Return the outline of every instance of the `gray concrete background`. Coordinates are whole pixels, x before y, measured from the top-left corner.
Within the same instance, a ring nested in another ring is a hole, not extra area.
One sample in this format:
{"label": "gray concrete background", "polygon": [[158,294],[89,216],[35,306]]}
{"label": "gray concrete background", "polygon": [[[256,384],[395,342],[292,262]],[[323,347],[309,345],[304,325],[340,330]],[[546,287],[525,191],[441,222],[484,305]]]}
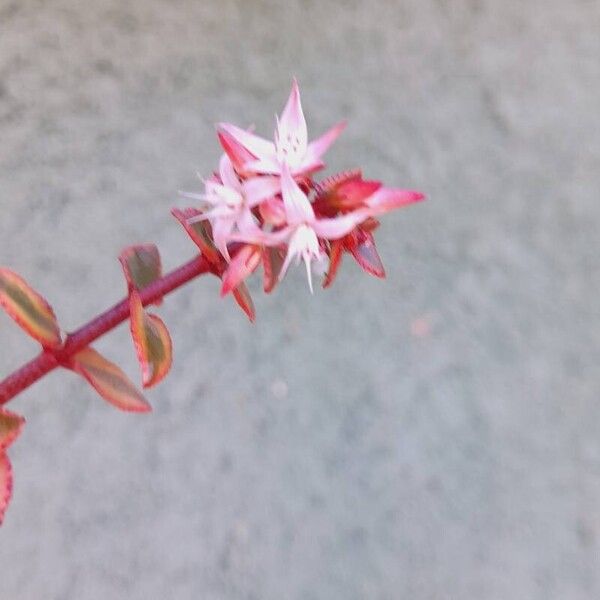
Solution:
{"label": "gray concrete background", "polygon": [[[172,376],[148,395],[156,409],[150,417],[123,415],[109,408],[70,373],[54,373],[11,405],[29,419],[23,435],[10,451],[16,472],[14,500],[0,534],[0,599],[5,600],[163,599],[544,599],[576,600],[600,597],[600,335],[598,242],[600,165],[600,6],[597,1],[316,1],[0,0],[0,261],[23,274],[52,300],[64,328],[73,329],[121,296],[124,287],[116,256],[122,247],[135,241],[156,241],[169,268],[192,256],[194,248],[167,212],[177,201],[176,190],[196,188],[195,171],[209,172],[219,157],[212,122],[228,119],[269,133],[296,74],[313,135],[344,116],[351,125],[328,157],[333,169],[362,165],[368,175],[392,184],[424,189],[430,201],[387,218],[377,238],[389,275],[385,283],[366,277],[348,260],[335,288],[310,298],[301,271],[295,271],[273,297],[261,296],[255,280],[258,323],[252,327],[230,301],[219,300],[217,281],[199,281],[169,298],[161,313],[173,333],[176,357]],[[7,373],[36,350],[2,315],[0,373]],[[137,379],[137,367],[125,327],[97,345]]]}

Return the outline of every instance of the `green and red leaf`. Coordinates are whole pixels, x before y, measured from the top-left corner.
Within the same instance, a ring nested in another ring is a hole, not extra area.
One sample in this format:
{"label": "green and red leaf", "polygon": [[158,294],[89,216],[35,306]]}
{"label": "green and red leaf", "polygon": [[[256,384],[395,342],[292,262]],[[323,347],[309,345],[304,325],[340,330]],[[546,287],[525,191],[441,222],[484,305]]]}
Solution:
{"label": "green and red leaf", "polygon": [[24,418],[3,408],[0,408],[0,526],[3,520],[6,509],[10,501],[12,494],[13,481],[12,476],[12,467],[6,452],[7,449],[14,441],[18,437],[25,422]]}
{"label": "green and red leaf", "polygon": [[146,388],[156,385],[166,376],[170,369],[172,362],[172,343],[168,330],[162,320],[155,315],[146,313],[138,293],[134,291],[130,296],[130,327],[136,351],[141,368],[143,385]]}
{"label": "green and red leaf", "polygon": [[86,379],[105,400],[121,410],[131,412],[148,412],[152,409],[141,393],[119,367],[106,359],[91,347],[87,347],[72,357],[70,368]]}
{"label": "green and red leaf", "polygon": [[199,248],[203,256],[214,266],[219,267],[223,261],[220,253],[214,245],[212,238],[212,233],[210,223],[205,220],[189,224],[189,220],[202,214],[198,209],[189,208],[184,210],[174,209],[172,211],[173,216],[177,219],[184,228],[190,237]]}
{"label": "green and red leaf", "polygon": [[59,326],[52,308],[44,298],[34,290],[17,274],[7,268],[0,268],[0,304],[11,318],[25,331],[45,347],[50,348],[56,348],[61,346],[62,342]]}
{"label": "green and red leaf", "polygon": [[[162,267],[160,255],[157,247],[153,244],[138,245],[130,246],[124,249],[119,256],[119,260],[122,266],[127,282],[129,291],[134,290],[141,290],[162,277]],[[155,304],[160,304],[162,300],[158,300]]]}
{"label": "green and red leaf", "polygon": [[0,408],[0,451],[5,451],[14,441],[18,436],[25,422],[24,418],[3,408]]}
{"label": "green and red leaf", "polygon": [[2,524],[6,510],[10,502],[12,495],[13,484],[12,471],[12,466],[6,452],[0,450],[0,525]]}

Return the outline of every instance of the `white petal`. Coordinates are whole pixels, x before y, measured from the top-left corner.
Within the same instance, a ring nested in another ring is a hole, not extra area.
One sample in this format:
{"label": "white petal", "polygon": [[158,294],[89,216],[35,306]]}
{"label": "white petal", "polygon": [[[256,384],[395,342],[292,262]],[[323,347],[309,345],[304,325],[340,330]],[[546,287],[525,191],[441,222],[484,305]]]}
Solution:
{"label": "white petal", "polygon": [[296,80],[294,79],[291,92],[288,100],[280,118],[277,120],[277,124],[275,136],[275,143],[277,152],[277,156],[279,160],[286,163],[291,166],[298,166],[306,153],[307,149],[307,127],[301,104],[299,89]]}
{"label": "white petal", "polygon": [[334,240],[345,236],[368,217],[367,210],[361,209],[343,216],[332,218],[316,219],[312,225],[318,236],[325,239]]}
{"label": "white petal", "polygon": [[257,177],[247,180],[243,183],[243,190],[246,201],[250,207],[254,206],[278,193],[281,189],[281,182],[279,177],[266,176],[262,177]]}
{"label": "white petal", "polygon": [[297,225],[303,223],[312,222],[315,218],[314,212],[306,194],[300,188],[291,175],[287,165],[282,165],[281,185],[282,189],[282,193],[288,224],[293,225]]}
{"label": "white petal", "polygon": [[219,165],[219,172],[223,185],[238,191],[241,189],[241,185],[235,171],[232,163],[227,154],[222,154]]}

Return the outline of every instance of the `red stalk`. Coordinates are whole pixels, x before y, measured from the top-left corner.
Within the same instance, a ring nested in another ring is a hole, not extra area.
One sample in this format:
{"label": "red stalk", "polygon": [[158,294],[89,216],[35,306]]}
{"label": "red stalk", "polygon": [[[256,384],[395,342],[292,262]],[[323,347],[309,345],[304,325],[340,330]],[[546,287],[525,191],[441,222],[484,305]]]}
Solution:
{"label": "red stalk", "polygon": [[[129,318],[129,299],[125,298],[68,336],[63,346],[55,350],[48,349],[43,351],[36,357],[15,371],[0,382],[0,406],[5,404],[17,395],[58,366],[65,365],[72,356]],[[210,264],[200,255],[165,275],[140,291],[141,302],[145,306],[151,303],[184,285],[191,280],[212,270]]]}

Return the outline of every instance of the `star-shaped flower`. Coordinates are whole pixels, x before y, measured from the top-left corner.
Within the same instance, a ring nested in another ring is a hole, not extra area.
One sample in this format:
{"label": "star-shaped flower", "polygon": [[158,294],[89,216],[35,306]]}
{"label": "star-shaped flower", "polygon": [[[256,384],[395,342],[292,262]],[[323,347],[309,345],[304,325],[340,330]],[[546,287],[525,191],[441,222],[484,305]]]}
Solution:
{"label": "star-shaped flower", "polygon": [[300,94],[297,82],[294,78],[290,95],[282,114],[276,120],[274,143],[229,123],[219,123],[217,127],[218,135],[224,149],[239,172],[246,173],[281,175],[285,164],[294,177],[311,174],[324,167],[323,155],[345,128],[345,122],[340,122],[314,141],[308,143],[307,127],[301,104]]}
{"label": "star-shaped flower", "polygon": [[190,223],[207,219],[211,223],[215,245],[226,259],[230,260],[227,244],[230,240],[231,235],[234,231],[243,232],[254,226],[254,219],[251,212],[252,208],[277,193],[280,187],[278,178],[272,176],[256,177],[241,181],[236,173],[230,160],[227,155],[223,153],[219,165],[219,177],[213,177],[205,182],[205,194],[184,193],[185,197],[202,201],[208,205],[208,209],[200,215],[189,220]]}

